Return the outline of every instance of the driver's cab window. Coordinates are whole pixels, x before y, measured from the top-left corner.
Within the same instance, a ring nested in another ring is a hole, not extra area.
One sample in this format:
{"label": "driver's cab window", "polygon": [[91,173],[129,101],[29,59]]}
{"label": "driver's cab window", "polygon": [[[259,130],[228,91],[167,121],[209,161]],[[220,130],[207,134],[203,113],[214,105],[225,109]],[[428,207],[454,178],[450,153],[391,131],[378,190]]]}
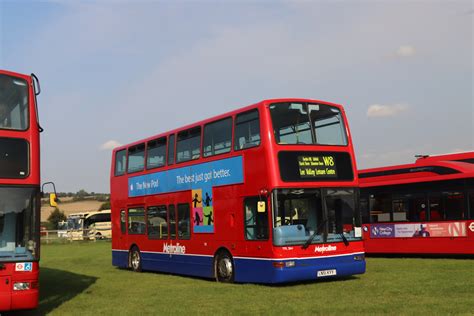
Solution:
{"label": "driver's cab window", "polygon": [[254,197],[245,199],[244,204],[245,236],[246,240],[264,240],[268,239],[268,205],[265,200],[261,200],[257,197]]}

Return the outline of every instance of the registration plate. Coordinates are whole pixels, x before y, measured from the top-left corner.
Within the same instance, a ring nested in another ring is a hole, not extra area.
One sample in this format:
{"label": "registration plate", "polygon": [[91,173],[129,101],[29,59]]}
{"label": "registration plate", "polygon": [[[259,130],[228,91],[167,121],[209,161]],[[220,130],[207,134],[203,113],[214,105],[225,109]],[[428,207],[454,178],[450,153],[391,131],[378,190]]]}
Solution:
{"label": "registration plate", "polygon": [[332,276],[337,275],[336,269],[332,269],[328,270],[321,270],[317,272],[317,277],[321,277]]}

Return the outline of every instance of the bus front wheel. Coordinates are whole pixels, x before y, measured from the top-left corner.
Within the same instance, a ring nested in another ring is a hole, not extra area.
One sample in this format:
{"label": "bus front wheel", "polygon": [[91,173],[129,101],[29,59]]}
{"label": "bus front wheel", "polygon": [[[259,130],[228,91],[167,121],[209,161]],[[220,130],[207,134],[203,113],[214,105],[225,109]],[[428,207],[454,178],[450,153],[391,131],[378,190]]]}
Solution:
{"label": "bus front wheel", "polygon": [[215,271],[216,281],[221,282],[230,283],[234,282],[234,273],[235,275],[233,260],[231,255],[226,251],[221,251],[216,255],[215,260],[214,267],[215,265]]}
{"label": "bus front wheel", "polygon": [[141,263],[141,255],[139,250],[137,247],[133,247],[130,251],[129,256],[129,265],[132,270],[136,272],[141,272],[142,268]]}

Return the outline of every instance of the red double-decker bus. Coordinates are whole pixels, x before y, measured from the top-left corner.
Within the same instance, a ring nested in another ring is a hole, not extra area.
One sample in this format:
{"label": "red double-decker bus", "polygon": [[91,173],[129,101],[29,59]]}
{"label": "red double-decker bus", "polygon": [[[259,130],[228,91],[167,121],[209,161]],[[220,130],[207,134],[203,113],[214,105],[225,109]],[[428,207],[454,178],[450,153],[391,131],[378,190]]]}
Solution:
{"label": "red double-decker bus", "polygon": [[296,99],[266,100],[250,106],[117,148],[113,152],[111,170],[112,246],[112,265],[137,271],[150,270],[212,278],[225,282],[243,282],[276,283],[360,274],[366,272],[358,200],[358,182],[351,138],[343,106],[316,100]]}
{"label": "red double-decker bus", "polygon": [[474,255],[474,152],[461,153],[432,156],[419,156],[415,163],[410,164],[363,170],[359,174],[361,189],[361,207],[363,222],[363,235],[367,253],[396,254],[472,255]]}
{"label": "red double-decker bus", "polygon": [[40,160],[39,135],[41,128],[38,122],[36,103],[36,96],[39,92],[39,86],[36,77],[0,70],[0,311],[35,308],[38,304],[39,247],[40,243]]}

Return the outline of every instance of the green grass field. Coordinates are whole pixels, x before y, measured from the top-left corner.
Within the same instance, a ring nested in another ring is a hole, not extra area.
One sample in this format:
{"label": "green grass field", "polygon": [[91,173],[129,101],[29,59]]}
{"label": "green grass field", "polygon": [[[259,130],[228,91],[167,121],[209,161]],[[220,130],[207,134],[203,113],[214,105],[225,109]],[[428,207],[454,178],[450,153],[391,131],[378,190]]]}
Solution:
{"label": "green grass field", "polygon": [[258,315],[277,314],[281,315],[294,314],[314,315],[341,314],[406,314],[429,315],[463,314],[474,315],[474,259],[367,258],[367,274],[331,281],[324,281],[274,286],[247,284],[221,284],[211,280],[154,273],[134,273],[130,271],[117,269],[111,265],[110,242],[88,243],[42,245],[40,288],[40,306],[38,310],[21,312],[20,315],[50,314],[55,315],[116,315],[149,314],[237,314]]}

